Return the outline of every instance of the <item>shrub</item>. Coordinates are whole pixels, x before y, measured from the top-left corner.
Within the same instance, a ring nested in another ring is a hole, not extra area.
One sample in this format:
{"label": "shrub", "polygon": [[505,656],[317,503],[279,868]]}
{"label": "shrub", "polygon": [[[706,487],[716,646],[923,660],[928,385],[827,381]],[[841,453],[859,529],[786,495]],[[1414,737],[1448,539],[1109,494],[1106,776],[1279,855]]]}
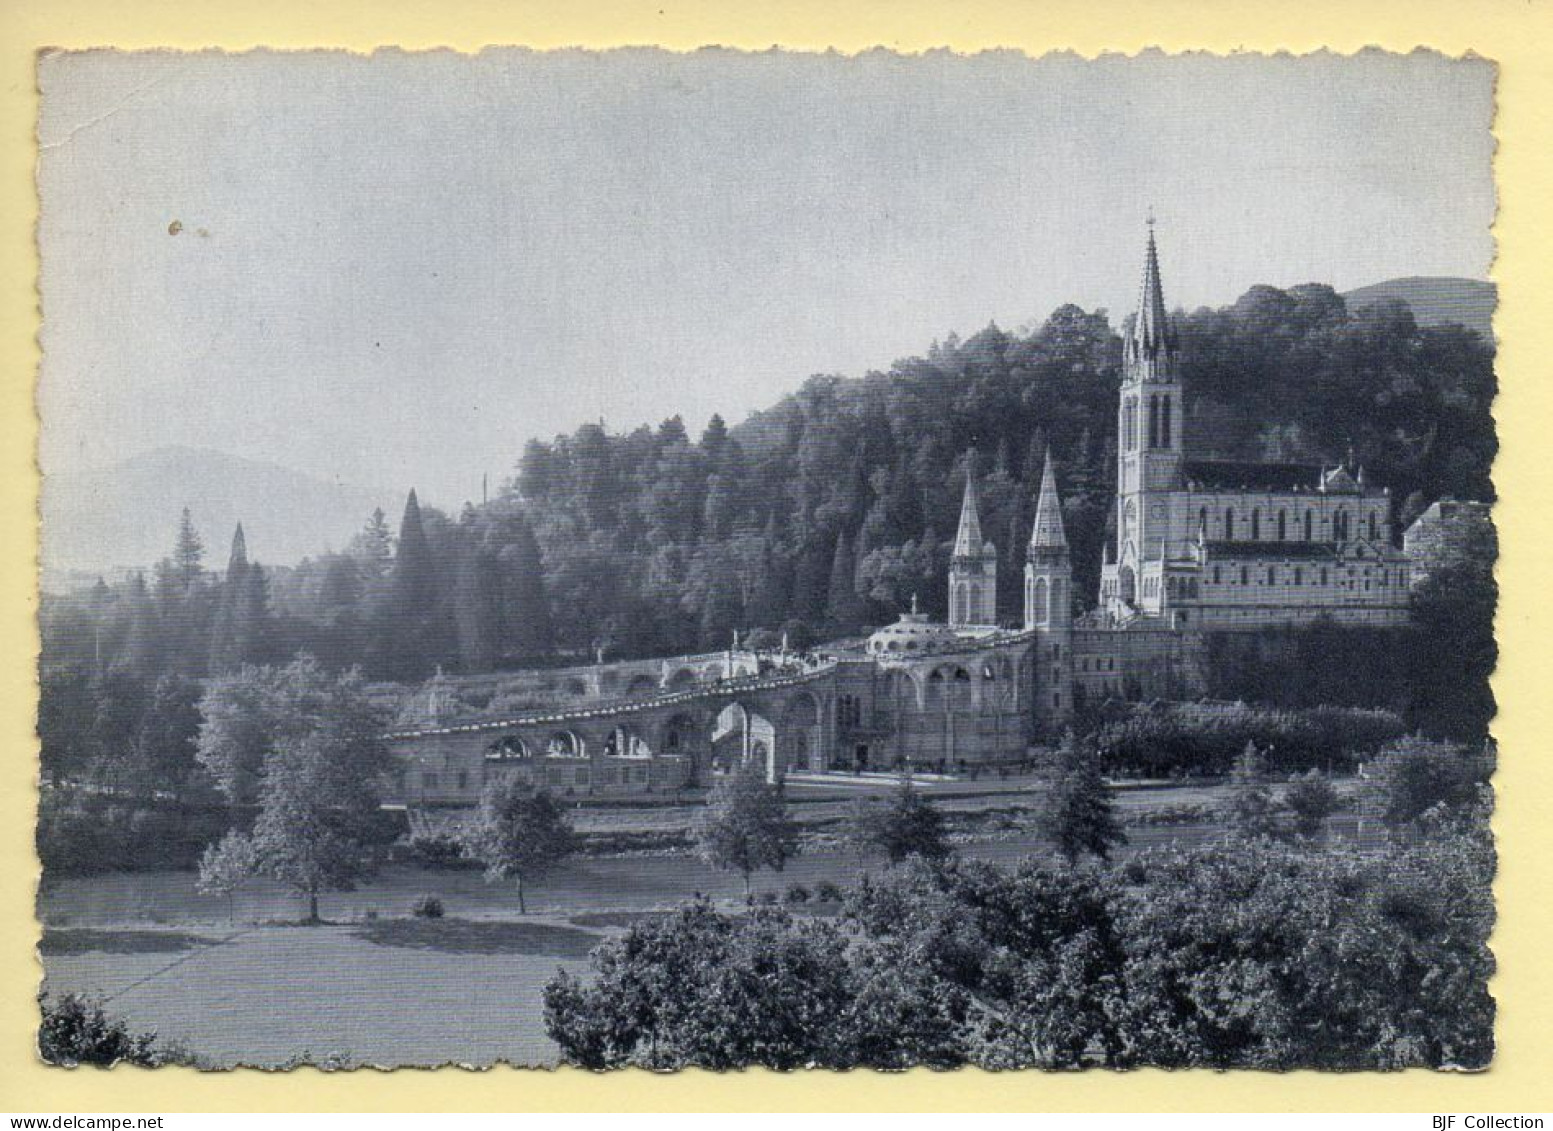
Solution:
{"label": "shrub", "polygon": [[807,903],[811,897],[809,889],[802,884],[794,883],[787,888],[785,895],[785,902],[792,904],[800,904]]}
{"label": "shrub", "polygon": [[840,902],[844,896],[841,890],[834,882],[828,880],[821,880],[814,885],[813,898],[816,902]]}
{"label": "shrub", "polygon": [[407,844],[409,861],[430,869],[447,869],[478,866],[477,862],[470,861],[466,856],[463,845],[457,837],[448,834],[412,835]]}
{"label": "shrub", "polygon": [[752,894],[749,898],[749,903],[754,906],[775,906],[779,903],[778,893],[770,891],[766,891]]}
{"label": "shrub", "polygon": [[102,1003],[70,992],[54,1000],[46,993],[39,998],[42,1015],[38,1039],[39,1054],[48,1063],[72,1067],[81,1064],[108,1066],[121,1061],[154,1067],[169,1061],[155,1049],[155,1033],[131,1034],[123,1019],[107,1016]]}
{"label": "shrub", "polygon": [[412,905],[411,912],[414,917],[425,919],[441,919],[444,915],[444,906],[440,898],[432,895],[423,895]]}
{"label": "shrub", "polygon": [[1403,720],[1392,711],[1355,708],[1321,707],[1303,710],[1283,710],[1239,704],[1207,703],[1134,705],[1101,721],[1094,735],[1108,773],[1160,777],[1202,773],[1226,774],[1249,743],[1266,752],[1270,770],[1284,774],[1326,768],[1348,771],[1404,732]]}

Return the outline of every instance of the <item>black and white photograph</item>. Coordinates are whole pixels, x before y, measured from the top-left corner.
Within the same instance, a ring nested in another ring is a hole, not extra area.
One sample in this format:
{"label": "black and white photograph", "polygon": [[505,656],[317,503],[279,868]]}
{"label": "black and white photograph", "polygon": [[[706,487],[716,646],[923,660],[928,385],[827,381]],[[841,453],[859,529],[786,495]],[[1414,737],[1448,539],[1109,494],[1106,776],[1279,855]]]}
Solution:
{"label": "black and white photograph", "polygon": [[50,1066],[587,1068],[1485,1070],[1494,1062],[1495,523],[1494,63],[1436,53],[1120,55],[488,48],[479,52],[52,50],[38,57],[39,445],[37,1055]]}

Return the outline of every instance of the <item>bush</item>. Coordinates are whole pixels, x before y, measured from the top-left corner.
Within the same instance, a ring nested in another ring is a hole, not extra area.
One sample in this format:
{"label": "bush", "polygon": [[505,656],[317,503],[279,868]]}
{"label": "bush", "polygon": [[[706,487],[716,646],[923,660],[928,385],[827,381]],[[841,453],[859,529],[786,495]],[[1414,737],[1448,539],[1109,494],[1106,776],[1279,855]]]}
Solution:
{"label": "bush", "polygon": [[131,1034],[123,1019],[107,1015],[101,1002],[71,992],[53,1000],[46,992],[39,999],[42,1015],[38,1039],[39,1054],[48,1063],[71,1067],[82,1064],[109,1066],[120,1061],[149,1066],[156,1066],[170,1061],[155,1049],[155,1033]]}
{"label": "bush", "polygon": [[823,880],[816,883],[813,893],[813,899],[817,902],[825,902],[829,903],[840,902],[843,897],[842,891],[833,881]]}
{"label": "bush", "polygon": [[1392,711],[1324,706],[1305,710],[1282,710],[1238,704],[1208,703],[1133,705],[1099,723],[1095,736],[1108,774],[1169,777],[1185,774],[1226,774],[1249,742],[1266,753],[1270,771],[1285,774],[1319,768],[1351,771],[1363,760],[1404,733],[1403,719]]}
{"label": "bush", "polygon": [[749,899],[749,903],[753,906],[775,906],[779,903],[778,893],[770,891],[752,893]]}
{"label": "bush", "polygon": [[438,897],[431,895],[423,895],[412,905],[411,912],[414,917],[425,919],[441,919],[444,915],[444,905]]}
{"label": "bush", "polygon": [[408,861],[429,869],[453,869],[479,867],[478,862],[471,861],[466,857],[462,843],[454,836],[448,834],[412,835],[406,844]]}
{"label": "bush", "polygon": [[785,902],[792,904],[801,904],[809,902],[811,894],[808,888],[801,884],[793,883],[787,889],[785,895]]}
{"label": "bush", "polygon": [[232,810],[225,805],[179,805],[164,801],[125,798],[53,786],[41,791],[35,844],[46,875],[55,876],[195,868],[204,850],[227,832],[235,818]]}

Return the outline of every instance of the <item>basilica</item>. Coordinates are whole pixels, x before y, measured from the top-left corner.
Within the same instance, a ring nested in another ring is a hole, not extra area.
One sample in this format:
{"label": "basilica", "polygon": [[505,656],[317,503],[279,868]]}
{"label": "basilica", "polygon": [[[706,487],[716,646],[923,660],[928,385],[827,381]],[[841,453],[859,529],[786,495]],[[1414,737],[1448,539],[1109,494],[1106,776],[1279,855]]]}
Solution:
{"label": "basilica", "polygon": [[1086,704],[1112,699],[1189,698],[1207,693],[1207,641],[1215,632],[1254,633],[1326,620],[1342,625],[1387,628],[1407,623],[1411,558],[1392,539],[1390,494],[1350,458],[1332,466],[1229,462],[1198,458],[1188,450],[1178,343],[1169,322],[1151,223],[1137,309],[1126,330],[1119,404],[1115,539],[1106,546],[1099,593],[1076,602],[1057,468],[1048,452],[1039,485],[1033,529],[1022,562],[1023,620],[1016,628],[997,622],[998,554],[981,529],[976,478],[968,475],[949,567],[947,619],[938,622],[915,607],[861,641],[838,643],[800,655],[733,648],[709,655],[595,665],[569,674],[580,690],[576,703],[512,718],[447,718],[437,707],[387,737],[409,767],[400,785],[408,807],[469,805],[492,774],[523,774],[536,784],[588,795],[684,788],[755,758],[774,780],[790,774],[912,767],[957,771],[1026,761],[1033,742],[1054,735]]}

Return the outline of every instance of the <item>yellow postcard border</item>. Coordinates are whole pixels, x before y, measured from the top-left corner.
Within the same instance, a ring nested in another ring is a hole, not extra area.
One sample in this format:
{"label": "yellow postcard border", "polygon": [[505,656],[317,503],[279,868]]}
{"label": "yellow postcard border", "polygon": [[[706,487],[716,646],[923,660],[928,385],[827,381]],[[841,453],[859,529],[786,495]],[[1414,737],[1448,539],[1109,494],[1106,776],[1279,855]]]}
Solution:
{"label": "yellow postcard border", "polygon": [[[0,671],[0,957],[0,1110],[20,1112],[383,1110],[1023,1110],[1552,1111],[1553,966],[1542,943],[1553,934],[1552,762],[1538,747],[1553,721],[1538,679],[1553,631],[1553,605],[1539,589],[1549,551],[1553,464],[1541,451],[1553,390],[1541,363],[1553,354],[1553,332],[1546,318],[1553,208],[1553,5],[1527,0],[1309,0],[1291,5],[1270,0],[973,2],[789,0],[573,0],[569,3],[385,0],[205,0],[8,0],[0,8],[0,353],[0,635],[7,659]],[[1434,48],[1453,55],[1474,52],[1499,62],[1497,133],[1500,360],[1498,518],[1502,536],[1499,695],[1499,927],[1495,936],[1500,1051],[1492,1069],[1482,1074],[1028,1073],[675,1074],[463,1070],[280,1074],[47,1068],[36,1061],[33,811],[36,493],[33,381],[37,360],[34,52],[46,46],[409,49],[516,44],[538,47],[657,45],[683,51],[706,45],[839,51],[1019,48],[1034,54],[1061,48],[1086,55],[1143,50],[1290,51]]]}

